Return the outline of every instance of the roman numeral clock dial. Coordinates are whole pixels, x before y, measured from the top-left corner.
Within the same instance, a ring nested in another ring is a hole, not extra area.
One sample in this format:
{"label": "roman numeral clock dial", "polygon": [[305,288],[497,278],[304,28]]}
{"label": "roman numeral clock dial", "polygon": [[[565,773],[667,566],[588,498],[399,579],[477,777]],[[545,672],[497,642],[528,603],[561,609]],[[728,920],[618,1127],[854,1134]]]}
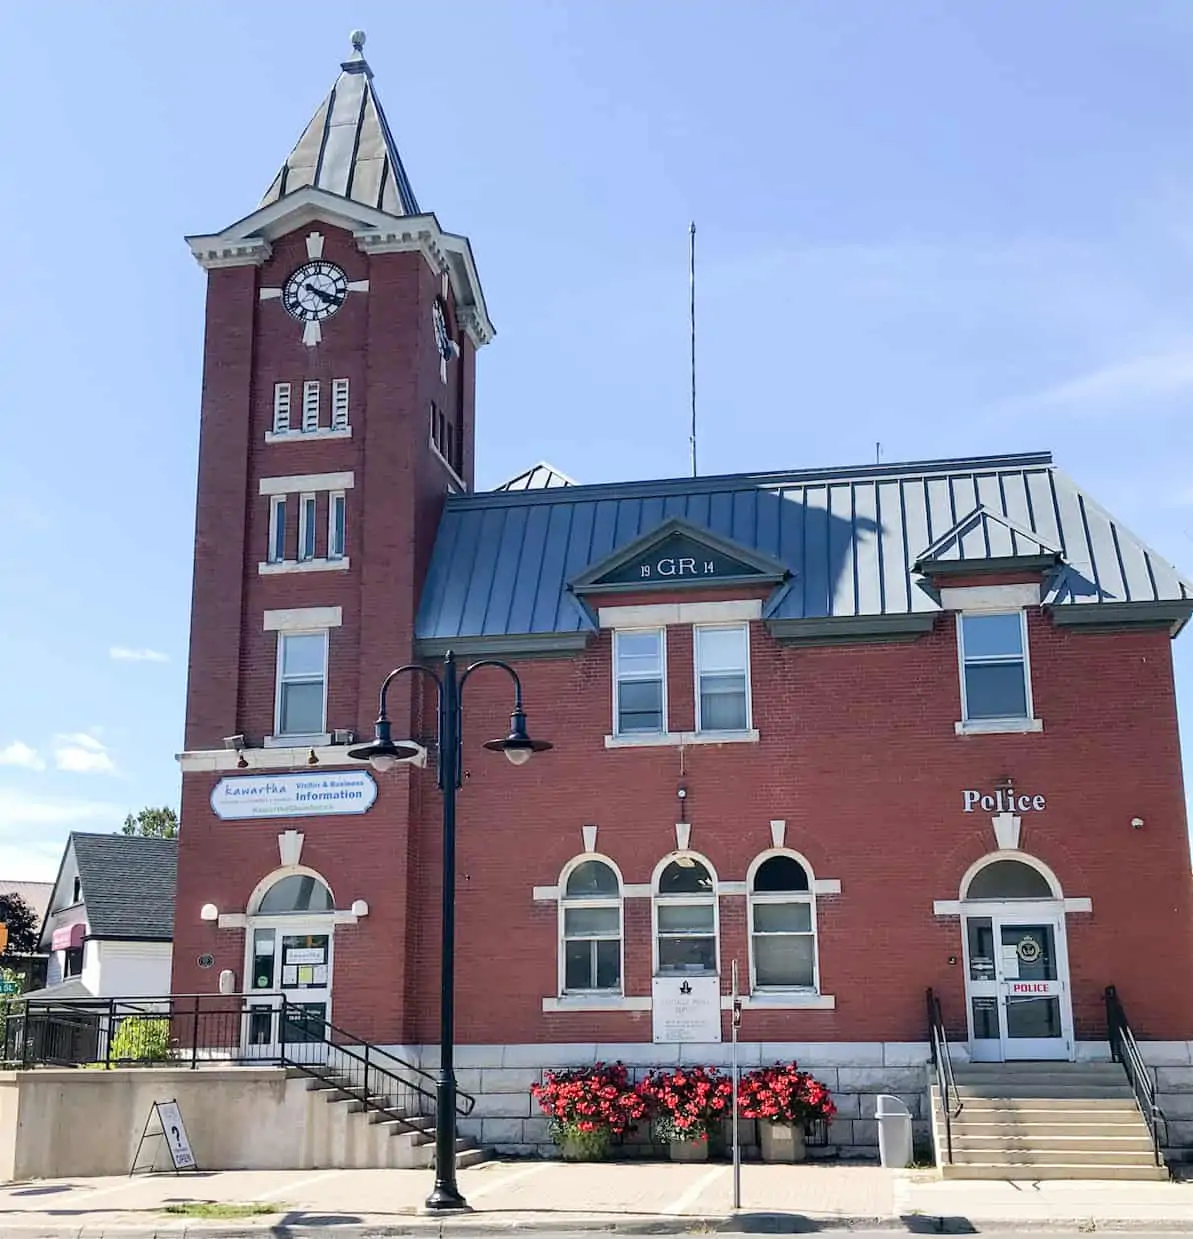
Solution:
{"label": "roman numeral clock dial", "polygon": [[316,232],[307,237],[308,261],[296,268],[287,278],[281,288],[262,287],[259,294],[261,300],[280,299],[285,310],[292,318],[303,324],[302,340],[305,345],[314,347],[322,340],[322,323],[338,312],[351,292],[365,292],[368,288],[368,280],[350,281],[341,266],[322,257],[323,237]]}

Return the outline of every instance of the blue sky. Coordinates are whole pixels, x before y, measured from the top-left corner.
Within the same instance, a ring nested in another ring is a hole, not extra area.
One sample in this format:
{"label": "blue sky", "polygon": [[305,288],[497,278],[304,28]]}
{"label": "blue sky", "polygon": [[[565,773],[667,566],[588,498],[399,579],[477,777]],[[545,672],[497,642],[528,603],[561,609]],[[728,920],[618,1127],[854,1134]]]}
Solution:
{"label": "blue sky", "polygon": [[[1169,559],[1193,572],[1193,100],[1193,7],[1184,0],[1059,0],[964,6],[948,0],[870,4],[825,0],[552,0],[457,0],[449,7],[294,1],[83,4],[6,0],[0,17],[0,599],[0,877],[52,877],[68,829],[110,829],[144,803],[177,803],[184,693],[204,282],[181,237],[220,229],[252,209],[338,71],[352,26],[368,30],[367,56],[420,201],[449,229],[471,235],[498,336],[479,363],[478,484],[488,487],[542,457],[584,482],[687,471],[687,221],[698,221],[700,458],[706,473],[869,461],[880,441],[885,460],[1052,448],[1063,467]],[[1193,636],[1175,647],[1185,716],[1193,705]]]}

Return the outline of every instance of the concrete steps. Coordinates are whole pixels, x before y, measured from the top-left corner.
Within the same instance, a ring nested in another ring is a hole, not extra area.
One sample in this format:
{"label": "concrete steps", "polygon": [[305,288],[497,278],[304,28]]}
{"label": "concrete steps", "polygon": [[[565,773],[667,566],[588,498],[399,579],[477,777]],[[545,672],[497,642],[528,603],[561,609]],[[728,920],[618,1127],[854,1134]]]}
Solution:
{"label": "concrete steps", "polygon": [[[317,1095],[340,1116],[336,1126],[341,1129],[342,1154],[335,1160],[349,1168],[429,1168],[434,1166],[434,1120],[428,1116],[404,1112],[393,1097],[375,1093],[364,1094],[346,1075],[329,1069],[313,1074],[311,1070],[289,1069],[289,1077],[305,1077],[308,1091]],[[456,1141],[456,1164],[458,1170],[487,1160],[490,1154],[469,1137],[458,1137]]]}
{"label": "concrete steps", "polygon": [[931,1088],[933,1130],[942,1176],[951,1179],[1099,1179],[1166,1180],[1168,1168],[1156,1165],[1152,1138],[1121,1066],[1117,1064],[1014,1063],[957,1065],[954,1070],[960,1114],[952,1118],[952,1163],[948,1163],[945,1125],[938,1089]]}

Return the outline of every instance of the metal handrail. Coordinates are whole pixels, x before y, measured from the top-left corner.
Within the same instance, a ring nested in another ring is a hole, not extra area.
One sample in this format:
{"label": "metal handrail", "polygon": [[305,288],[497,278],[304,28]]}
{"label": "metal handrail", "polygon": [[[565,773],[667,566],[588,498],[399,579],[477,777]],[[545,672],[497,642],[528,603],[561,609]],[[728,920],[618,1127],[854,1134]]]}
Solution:
{"label": "metal handrail", "polygon": [[929,1040],[945,1125],[947,1164],[953,1164],[952,1119],[959,1116],[964,1106],[957,1092],[947,1034],[943,1020],[941,1005],[932,988],[927,988],[926,995]]}
{"label": "metal handrail", "polygon": [[1167,1120],[1157,1103],[1157,1091],[1135,1036],[1130,1026],[1114,985],[1105,988],[1105,999],[1108,1035],[1112,1058],[1123,1066],[1152,1138],[1154,1159],[1157,1166],[1164,1165],[1161,1151],[1161,1124],[1164,1128],[1166,1144]]}

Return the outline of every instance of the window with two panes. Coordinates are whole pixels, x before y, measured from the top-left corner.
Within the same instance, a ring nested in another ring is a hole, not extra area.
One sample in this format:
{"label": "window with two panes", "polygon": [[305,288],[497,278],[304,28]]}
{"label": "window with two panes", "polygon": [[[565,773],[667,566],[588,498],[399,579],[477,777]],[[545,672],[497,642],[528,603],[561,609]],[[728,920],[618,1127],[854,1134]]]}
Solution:
{"label": "window with two panes", "polygon": [[664,629],[620,630],[615,633],[615,667],[617,730],[619,734],[644,733],[660,733],[666,731],[665,710],[665,644]]}
{"label": "window with two panes", "polygon": [[567,878],[562,901],[563,992],[619,992],[621,987],[621,914],[620,885],[616,874],[608,864],[598,860],[584,860],[573,869]]}
{"label": "window with two panes", "polygon": [[694,856],[682,856],[667,864],[659,876],[655,894],[657,974],[661,976],[715,973],[717,969],[716,893],[714,879],[708,868]]}
{"label": "window with two panes", "polygon": [[280,736],[305,736],[322,734],[325,730],[325,710],[328,634],[324,631],[308,633],[283,632],[279,634],[276,734]]}
{"label": "window with two panes", "polygon": [[1026,615],[1021,611],[996,613],[962,613],[959,618],[959,632],[961,649],[963,717],[967,721],[1029,718],[1031,713],[1030,686],[1027,666]]}
{"label": "window with two panes", "polygon": [[816,957],[812,891],[807,871],[796,858],[786,855],[774,855],[762,862],[754,874],[749,897],[753,984],[755,989],[816,989]]}

